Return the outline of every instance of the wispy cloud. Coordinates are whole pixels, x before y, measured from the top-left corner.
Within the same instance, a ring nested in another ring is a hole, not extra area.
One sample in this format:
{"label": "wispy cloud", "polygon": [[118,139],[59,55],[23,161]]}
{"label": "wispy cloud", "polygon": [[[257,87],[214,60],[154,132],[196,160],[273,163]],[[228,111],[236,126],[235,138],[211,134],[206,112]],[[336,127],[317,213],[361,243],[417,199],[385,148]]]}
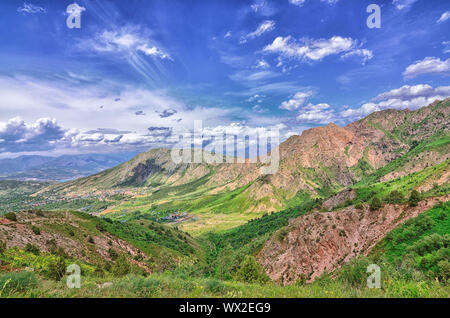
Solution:
{"label": "wispy cloud", "polygon": [[29,3],[24,3],[23,6],[22,6],[17,9],[17,12],[24,14],[32,14],[41,13],[45,13],[47,12],[45,8]]}
{"label": "wispy cloud", "polygon": [[275,29],[275,22],[271,20],[266,20],[260,24],[256,30],[244,36],[240,39],[240,43],[242,44],[247,42],[247,40],[252,39],[253,39],[262,35]]}
{"label": "wispy cloud", "polygon": [[393,2],[392,2],[398,10],[402,10],[407,9],[413,5],[414,3],[418,1],[419,0],[393,0]]}
{"label": "wispy cloud", "polygon": [[279,54],[280,58],[296,59],[302,61],[319,61],[328,56],[344,53],[356,55],[361,55],[366,59],[372,58],[372,52],[368,50],[361,50],[359,47],[358,41],[351,38],[345,38],[338,36],[334,36],[329,39],[311,39],[305,38],[298,41],[291,36],[283,37],[279,36],[274,40],[272,44],[267,45],[263,50],[265,52]]}
{"label": "wispy cloud", "polygon": [[445,11],[437,21],[439,23],[445,22],[446,21],[450,19],[450,11],[446,11],[446,13]]}

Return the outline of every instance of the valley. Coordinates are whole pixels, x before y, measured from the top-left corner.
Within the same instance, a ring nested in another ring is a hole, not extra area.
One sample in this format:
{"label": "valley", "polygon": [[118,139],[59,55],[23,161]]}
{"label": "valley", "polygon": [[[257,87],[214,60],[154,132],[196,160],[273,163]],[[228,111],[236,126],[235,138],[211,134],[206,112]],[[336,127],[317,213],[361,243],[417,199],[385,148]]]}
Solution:
{"label": "valley", "polygon": [[[0,181],[0,287],[10,279],[17,287],[0,289],[1,296],[25,296],[48,297],[53,289],[60,297],[218,297],[449,297],[450,206],[450,98],[415,110],[387,110],[373,113],[367,117],[343,127],[334,124],[310,129],[279,144],[280,158],[279,170],[273,175],[260,175],[258,164],[246,163],[237,164],[173,163],[169,149],[152,149],[116,166],[88,176],[66,182]],[[65,265],[80,263],[84,280],[82,289],[70,290],[64,287]],[[382,289],[366,288],[366,266],[375,263],[382,268]],[[105,283],[112,287],[97,287]]]}

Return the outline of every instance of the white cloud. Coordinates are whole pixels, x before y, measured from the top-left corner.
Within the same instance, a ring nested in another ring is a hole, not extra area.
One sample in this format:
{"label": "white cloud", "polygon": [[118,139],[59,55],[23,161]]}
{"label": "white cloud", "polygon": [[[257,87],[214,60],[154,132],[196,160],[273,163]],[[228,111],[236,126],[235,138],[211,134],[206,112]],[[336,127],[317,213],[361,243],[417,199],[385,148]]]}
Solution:
{"label": "white cloud", "polygon": [[395,5],[398,10],[401,10],[406,9],[410,7],[416,2],[419,0],[393,0],[393,5]]}
{"label": "white cloud", "polygon": [[356,56],[362,57],[362,63],[363,65],[369,60],[373,58],[373,54],[372,51],[365,49],[355,49],[355,50],[348,52],[341,56],[342,59],[345,59],[350,58]]}
{"label": "white cloud", "polygon": [[371,102],[363,104],[360,108],[354,109],[349,109],[342,111],[339,115],[350,120],[355,120],[366,116],[375,111],[378,111],[386,109],[408,109],[413,110],[430,104],[437,100],[442,100],[450,96],[450,86],[443,86],[434,88],[427,84],[420,84],[412,86],[406,85],[390,91],[382,93],[375,97]]}
{"label": "white cloud", "polygon": [[224,38],[232,37],[231,36],[231,32],[229,31],[228,30],[224,36]]}
{"label": "white cloud", "polygon": [[86,38],[79,41],[75,47],[76,49],[104,54],[108,57],[114,59],[126,60],[132,68],[152,84],[159,82],[166,72],[164,64],[159,62],[159,60],[172,60],[170,54],[160,47],[155,41],[151,40],[150,31],[142,29],[136,26],[126,26],[121,28],[110,30],[105,30],[94,35],[94,38]]}
{"label": "white cloud", "polygon": [[315,105],[310,103],[306,106],[302,108],[299,112],[298,116],[296,118],[298,122],[305,123],[327,124],[335,120],[334,111],[329,104],[323,103],[317,104]]}
{"label": "white cloud", "polygon": [[28,3],[24,3],[23,6],[19,7],[17,10],[17,12],[25,14],[45,13],[46,13],[46,9],[42,7]]}
{"label": "white cloud", "polygon": [[447,12],[444,12],[438,20],[437,22],[439,23],[447,21],[449,18],[450,20],[450,11],[445,11]]}
{"label": "white cloud", "polygon": [[404,78],[413,78],[425,74],[432,74],[441,73],[446,74],[450,73],[450,58],[446,60],[442,61],[438,58],[434,57],[427,57],[421,61],[417,61],[413,64],[407,67],[403,74]]}
{"label": "white cloud", "polygon": [[[306,1],[307,0],[289,0],[290,3],[297,6],[301,7]],[[331,5],[335,4],[340,0],[320,0],[320,1]]]}
{"label": "white cloud", "polygon": [[443,53],[445,54],[450,53],[450,41],[446,41],[442,42],[443,47],[444,45]]}
{"label": "white cloud", "polygon": [[330,55],[334,55],[344,53],[350,53],[354,55],[362,55],[367,59],[372,56],[372,53],[368,50],[359,49],[357,41],[350,38],[345,38],[338,36],[334,36],[329,39],[307,39],[307,38],[297,41],[291,36],[283,37],[279,36],[274,40],[272,44],[266,46],[263,50],[265,52],[280,54],[280,58],[293,58],[301,60],[305,60],[318,61]]}
{"label": "white cloud", "polygon": [[275,29],[275,22],[271,20],[267,20],[263,22],[262,22],[255,31],[252,32],[241,38],[240,43],[246,43],[248,39],[253,39],[262,35]]}
{"label": "white cloud", "polygon": [[254,68],[261,69],[266,69],[270,67],[269,63],[263,59],[261,59],[257,61],[255,66],[254,67]]}
{"label": "white cloud", "polygon": [[298,109],[304,105],[307,101],[313,94],[313,92],[311,91],[308,91],[304,92],[297,92],[290,100],[282,102],[280,106],[280,109],[290,110],[290,111]]}

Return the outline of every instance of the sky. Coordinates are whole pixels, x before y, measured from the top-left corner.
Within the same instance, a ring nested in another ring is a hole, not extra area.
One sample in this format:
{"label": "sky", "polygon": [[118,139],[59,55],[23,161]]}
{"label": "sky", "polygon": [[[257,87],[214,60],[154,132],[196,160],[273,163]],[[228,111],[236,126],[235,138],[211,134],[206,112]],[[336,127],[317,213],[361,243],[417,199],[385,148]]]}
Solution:
{"label": "sky", "polygon": [[[75,1],[1,0],[0,8],[0,158],[29,154],[55,155],[77,153],[145,151],[151,148],[173,146],[180,136],[191,133],[195,121],[201,120],[205,134],[220,134],[225,131],[240,135],[262,135],[274,129],[280,130],[281,141],[306,129],[333,123],[344,125],[376,111],[391,108],[413,110],[450,96],[450,2],[435,0],[224,0],[161,1],[77,0],[72,13],[66,10]],[[381,28],[369,28],[366,21],[373,12],[366,12],[370,3],[380,6]],[[69,28],[66,20],[74,21],[74,15],[80,17],[80,28]]]}

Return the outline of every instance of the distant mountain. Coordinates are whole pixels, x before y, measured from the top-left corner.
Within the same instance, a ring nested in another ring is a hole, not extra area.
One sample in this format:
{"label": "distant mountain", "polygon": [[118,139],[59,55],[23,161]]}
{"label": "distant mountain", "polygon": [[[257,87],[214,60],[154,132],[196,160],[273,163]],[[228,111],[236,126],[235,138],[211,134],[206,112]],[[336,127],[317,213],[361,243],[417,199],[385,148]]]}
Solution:
{"label": "distant mountain", "polygon": [[118,165],[121,163],[129,160],[137,154],[135,153],[122,153],[120,154],[93,154],[71,155],[65,155],[57,157],[39,156],[22,156],[11,159],[0,159],[0,179],[25,180],[65,181],[91,175]]}
{"label": "distant mountain", "polygon": [[259,212],[276,211],[307,196],[324,198],[359,182],[373,183],[387,181],[440,164],[442,167],[431,172],[416,185],[419,190],[425,189],[448,182],[450,151],[450,99],[445,99],[415,111],[405,110],[387,110],[374,113],[365,118],[343,127],[332,124],[307,130],[299,136],[292,136],[280,145],[280,165],[277,173],[273,175],[260,175],[258,164],[176,164],[172,162],[169,149],[156,149],[140,154],[129,161],[95,175],[50,187],[62,193],[71,192],[86,192],[116,188],[147,188],[154,192],[150,199],[156,205],[164,204],[167,209],[175,209],[181,206],[184,210],[222,212]]}

